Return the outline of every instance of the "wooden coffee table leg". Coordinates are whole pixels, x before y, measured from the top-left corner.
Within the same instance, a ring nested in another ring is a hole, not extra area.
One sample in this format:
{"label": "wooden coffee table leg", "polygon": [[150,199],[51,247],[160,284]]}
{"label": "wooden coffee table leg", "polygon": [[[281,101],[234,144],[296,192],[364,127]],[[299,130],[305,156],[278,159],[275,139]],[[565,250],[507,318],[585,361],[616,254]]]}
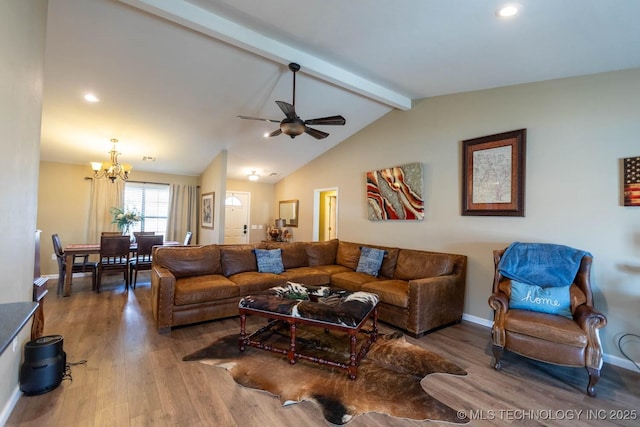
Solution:
{"label": "wooden coffee table leg", "polygon": [[350,361],[348,369],[349,378],[353,380],[356,379],[358,363],[357,356],[357,339],[356,335],[357,331],[350,335]]}
{"label": "wooden coffee table leg", "polygon": [[244,351],[247,340],[246,335],[246,314],[242,313],[240,315],[240,334],[238,342],[239,348],[240,351]]}
{"label": "wooden coffee table leg", "polygon": [[296,351],[296,324],[293,320],[291,323],[290,321],[290,346],[289,350],[287,354],[290,364],[295,364],[296,362],[295,349]]}
{"label": "wooden coffee table leg", "polygon": [[372,319],[373,325],[371,337],[372,342],[376,342],[377,340],[378,331],[377,322],[378,314],[377,307],[375,307],[373,311],[373,321]]}

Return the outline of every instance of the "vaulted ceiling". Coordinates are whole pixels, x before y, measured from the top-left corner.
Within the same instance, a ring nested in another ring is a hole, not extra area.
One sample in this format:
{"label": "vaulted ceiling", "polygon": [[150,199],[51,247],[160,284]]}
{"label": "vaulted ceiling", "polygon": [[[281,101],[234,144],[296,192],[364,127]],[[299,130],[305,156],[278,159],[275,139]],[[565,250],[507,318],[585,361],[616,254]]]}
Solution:
{"label": "vaulted ceiling", "polygon": [[[41,154],[41,160],[86,164],[107,159],[111,138],[117,138],[121,161],[133,164],[135,170],[194,175],[199,175],[222,150],[228,150],[228,177],[242,180],[254,169],[266,183],[278,181],[394,109],[409,109],[413,100],[447,94],[624,69],[640,67],[640,2],[633,0],[520,0],[518,14],[510,18],[498,18],[495,11],[507,2],[488,0],[349,0],[271,0],[50,0],[46,42]],[[340,114],[346,118],[346,126],[313,126],[331,135],[319,141],[304,133],[294,139],[284,135],[266,139],[262,134],[278,129],[278,124],[237,118],[241,115],[281,120],[284,116],[274,101],[292,102],[292,76],[287,66],[291,61],[302,65],[296,81],[296,112],[304,119]],[[100,101],[88,104],[82,96],[91,91]]]}

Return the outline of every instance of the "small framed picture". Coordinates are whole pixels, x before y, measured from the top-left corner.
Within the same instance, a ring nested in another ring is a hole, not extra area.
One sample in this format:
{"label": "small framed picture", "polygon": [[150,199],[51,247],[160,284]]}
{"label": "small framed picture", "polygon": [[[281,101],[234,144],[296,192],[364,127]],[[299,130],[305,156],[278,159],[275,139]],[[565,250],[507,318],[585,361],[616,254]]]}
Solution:
{"label": "small framed picture", "polygon": [[201,199],[201,228],[212,229],[214,228],[213,221],[214,223],[214,207],[215,193],[213,192],[202,194]]}
{"label": "small framed picture", "polygon": [[640,156],[625,158],[623,160],[624,169],[623,174],[624,174],[623,178],[624,182],[623,187],[623,192],[624,206],[640,206]]}
{"label": "small framed picture", "polygon": [[512,131],[463,141],[462,184],[462,215],[477,216],[525,216],[525,167],[526,129]]}

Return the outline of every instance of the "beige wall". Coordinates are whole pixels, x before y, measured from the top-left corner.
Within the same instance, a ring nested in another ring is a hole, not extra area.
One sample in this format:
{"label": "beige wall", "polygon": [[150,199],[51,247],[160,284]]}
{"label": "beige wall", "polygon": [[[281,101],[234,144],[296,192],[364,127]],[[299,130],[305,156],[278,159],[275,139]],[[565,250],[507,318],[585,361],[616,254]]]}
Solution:
{"label": "beige wall", "polygon": [[227,153],[225,149],[212,161],[202,175],[200,180],[201,194],[215,192],[214,206],[215,208],[213,225],[213,229],[207,229],[199,228],[199,238],[198,243],[203,244],[217,244],[223,242],[224,232],[224,204],[226,189],[226,177]]}
{"label": "beige wall", "polygon": [[[226,184],[226,191],[246,192],[250,193],[250,215],[249,238],[249,243],[256,243],[266,239],[266,227],[274,223],[277,212],[277,203],[274,199],[274,185],[257,182],[253,182],[246,180],[228,180]],[[262,229],[258,228],[260,225]]]}
{"label": "beige wall", "polygon": [[[487,323],[493,316],[487,302],[493,279],[492,250],[502,248],[514,241],[550,242],[581,248],[592,252],[595,258],[592,277],[596,304],[607,315],[609,322],[602,335],[605,352],[617,363],[624,362],[615,344],[622,332],[640,334],[640,208],[624,208],[621,203],[621,158],[640,155],[640,69],[544,82],[419,100],[410,111],[393,111],[276,185],[276,199],[300,198],[300,223],[295,240],[309,240],[312,236],[313,192],[316,188],[339,187],[339,239],[465,254],[469,257],[465,312],[468,318]],[[526,217],[461,217],[461,140],[527,127]],[[420,222],[372,222],[366,218],[365,175],[366,171],[418,161],[424,165],[425,219]],[[639,360],[640,352],[637,347],[627,349]]]}
{"label": "beige wall", "polygon": [[[41,254],[41,269],[43,275],[58,274],[57,260],[52,259],[53,251],[51,235],[57,233],[60,237],[63,244],[87,242],[87,231],[91,189],[91,179],[85,179],[91,176],[92,172],[89,165],[68,164],[42,161],[40,165],[40,172],[38,192],[38,209],[37,220],[38,226],[42,231]],[[199,177],[156,173],[134,170],[131,174],[131,181],[173,184],[197,185]]]}
{"label": "beige wall", "polygon": [[[34,241],[36,222],[39,151],[42,96],[42,84],[47,5],[47,1],[1,1],[0,6],[0,88],[0,148],[3,154],[3,166],[0,170],[0,180],[3,184],[0,190],[0,233],[3,237],[0,245],[0,270],[3,274],[0,296],[0,303],[31,301],[33,281]],[[30,339],[30,321],[17,336],[17,349],[13,351],[11,343],[0,356],[0,424],[3,425],[20,393],[18,387],[18,375],[24,343]]]}

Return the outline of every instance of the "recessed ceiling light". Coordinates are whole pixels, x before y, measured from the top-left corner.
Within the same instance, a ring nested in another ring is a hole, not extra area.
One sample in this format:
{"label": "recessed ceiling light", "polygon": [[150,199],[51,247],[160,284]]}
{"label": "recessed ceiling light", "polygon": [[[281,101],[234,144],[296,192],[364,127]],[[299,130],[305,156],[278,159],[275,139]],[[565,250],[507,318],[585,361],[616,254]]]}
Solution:
{"label": "recessed ceiling light", "polygon": [[94,94],[92,93],[87,93],[84,95],[84,99],[88,102],[94,103],[99,102],[99,98]]}
{"label": "recessed ceiling light", "polygon": [[506,5],[496,11],[496,16],[504,18],[508,17],[512,17],[518,13],[518,6],[511,4],[510,5]]}

